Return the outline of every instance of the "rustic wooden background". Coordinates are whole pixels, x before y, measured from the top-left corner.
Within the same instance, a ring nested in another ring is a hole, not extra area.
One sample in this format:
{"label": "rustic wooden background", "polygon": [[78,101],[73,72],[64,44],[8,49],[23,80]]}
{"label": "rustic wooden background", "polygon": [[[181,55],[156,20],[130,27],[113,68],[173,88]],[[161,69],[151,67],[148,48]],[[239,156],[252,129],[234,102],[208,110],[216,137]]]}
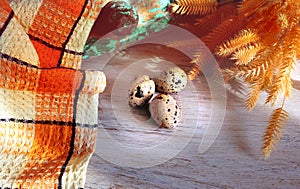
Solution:
{"label": "rustic wooden background", "polygon": [[[202,110],[199,122],[204,124],[198,128],[192,139],[180,153],[165,163],[147,168],[130,168],[117,165],[105,160],[98,155],[94,154],[88,167],[86,189],[119,188],[225,188],[273,188],[295,189],[300,188],[300,102],[300,90],[294,90],[291,99],[286,102],[285,109],[291,114],[284,131],[283,136],[276,150],[267,161],[262,159],[260,150],[261,140],[271,112],[271,108],[264,104],[265,97],[263,93],[257,105],[251,113],[244,109],[244,96],[227,91],[227,108],[222,128],[216,140],[207,152],[202,154],[198,152],[203,132],[210,118],[210,108],[211,98],[208,86],[204,77],[200,75],[195,82],[201,103]],[[111,104],[111,93],[114,82],[120,71],[129,65],[143,58],[150,58],[149,61],[157,61],[164,59],[182,66],[187,66],[188,59],[172,50],[163,50],[157,46],[150,47],[139,47],[130,49],[112,58],[105,69],[108,80],[108,86],[105,93],[100,96],[99,117],[101,126],[98,132],[107,132],[116,140],[122,143],[139,148],[147,147],[162,142],[164,137],[172,136],[172,131],[149,128],[150,133],[132,128],[124,129],[116,119]],[[95,70],[101,64],[102,58],[97,57],[87,60]],[[146,119],[149,115],[140,111],[133,111],[133,114],[137,114],[137,119]],[[106,150],[114,150],[109,146],[105,146]],[[183,95],[193,95],[186,91]]]}

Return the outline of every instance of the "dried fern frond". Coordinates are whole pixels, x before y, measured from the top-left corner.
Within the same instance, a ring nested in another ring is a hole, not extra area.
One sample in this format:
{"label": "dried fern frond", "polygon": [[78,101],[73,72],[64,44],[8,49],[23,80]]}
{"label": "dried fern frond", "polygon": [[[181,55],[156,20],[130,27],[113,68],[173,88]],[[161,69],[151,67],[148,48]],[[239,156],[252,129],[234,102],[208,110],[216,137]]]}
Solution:
{"label": "dried fern frond", "polygon": [[279,71],[274,79],[273,84],[268,92],[268,96],[266,100],[266,103],[271,103],[273,107],[275,105],[278,98],[281,93],[285,93],[284,94],[287,99],[290,95],[292,86],[291,88],[291,84],[290,75],[292,68],[292,66],[286,66],[286,62],[295,62],[294,58],[290,58],[289,61],[287,58],[279,69],[281,71]]}
{"label": "dried fern frond", "polygon": [[254,108],[258,100],[260,92],[261,92],[262,84],[258,85],[260,84],[254,83],[256,84],[251,84],[249,93],[247,94],[246,105],[245,103],[246,108],[250,111]]}
{"label": "dried fern frond", "polygon": [[291,95],[293,86],[292,88],[292,81],[290,77],[290,76],[286,78],[285,87],[284,85],[285,91],[284,96],[286,97],[284,98],[289,98]]}
{"label": "dried fern frond", "polygon": [[268,92],[268,95],[265,103],[271,103],[273,107],[276,103],[277,99],[278,99],[280,94],[284,92],[284,88],[286,81],[287,77],[286,76],[287,74],[285,70],[281,70],[275,77],[273,81],[273,83]]}
{"label": "dried fern frond", "polygon": [[217,47],[216,54],[220,56],[227,56],[235,52],[241,48],[251,43],[255,43],[256,42],[260,39],[258,35],[252,31],[250,30],[241,30],[238,35],[233,38],[229,40],[228,40],[221,45]]}
{"label": "dried fern frond", "polygon": [[[199,40],[192,39],[188,39],[186,40],[174,41],[167,45],[169,46],[176,49],[194,50],[195,48],[199,48]],[[199,49],[200,52],[198,54],[197,59],[194,59],[190,62],[192,65],[187,73],[189,80],[194,80],[199,73],[200,73],[200,69],[199,64],[204,61],[203,60],[204,56],[203,55],[202,50]]]}
{"label": "dried fern frond", "polygon": [[[300,0],[243,0],[239,5],[235,13],[224,17],[216,12],[206,17],[202,16],[195,22],[194,26],[202,28],[207,26],[207,30],[204,29],[207,34],[202,37],[203,33],[199,32],[202,35],[197,35],[216,56],[221,68],[224,62],[228,62],[230,65],[223,70],[225,80],[240,79],[251,87],[247,96],[246,106],[250,111],[255,107],[261,91],[266,91],[268,96],[266,102],[274,106],[282,94],[284,100],[290,97],[292,87],[290,74],[297,59],[300,59]],[[264,157],[268,157],[274,148],[275,143],[279,141],[283,124],[289,114],[284,110],[283,106],[275,110],[272,115],[267,129],[264,136],[264,144],[262,147]],[[180,2],[183,3],[180,11],[184,14],[188,14],[189,9],[196,9],[197,5],[192,8],[187,7],[195,2],[200,3],[200,1],[192,0],[187,0],[183,1],[175,0],[176,12],[180,9]],[[198,63],[206,60],[199,49],[195,54],[192,64],[192,69]],[[201,70],[199,68],[195,68],[195,73]],[[213,23],[209,23],[209,19],[214,19]],[[222,6],[219,1],[218,11]]]}
{"label": "dried fern frond", "polygon": [[[300,59],[300,42],[296,43],[295,45],[296,51],[296,59]],[[300,25],[296,27],[295,30],[295,36],[294,37],[299,41],[300,41]]]}
{"label": "dried fern frond", "polygon": [[285,12],[286,14],[288,26],[291,28],[295,28],[293,27],[297,25],[299,26],[300,10],[300,5],[299,0],[287,0],[289,1],[284,1],[283,5],[282,12]]}
{"label": "dried fern frond", "polygon": [[259,54],[260,58],[254,60],[251,64],[256,64],[259,62],[264,62],[268,65],[268,69],[267,69],[262,77],[264,78],[264,81],[262,85],[262,90],[264,90],[269,91],[271,86],[273,85],[274,78],[276,77],[276,70],[278,70],[278,63],[281,62],[282,58],[282,46],[281,46],[278,44],[277,44],[267,50],[264,50],[260,53]]}
{"label": "dried fern frond", "polygon": [[[190,80],[192,80],[201,72],[199,71],[203,71],[202,69],[206,70],[206,77],[213,77],[215,73],[218,73],[215,71],[219,69],[212,69],[212,67],[210,66],[215,60],[215,58],[209,53],[208,53],[206,48],[195,53],[194,58],[190,61],[191,67],[191,69],[189,73],[188,71],[188,76]],[[210,69],[209,71],[206,69]]]}
{"label": "dried fern frond", "polygon": [[[244,25],[230,40],[223,40],[222,44],[218,46],[216,40],[222,40],[222,37],[216,37],[215,41],[209,43],[211,46],[216,45],[216,49],[215,53],[221,57],[231,57],[235,62],[236,66],[229,69],[224,70],[229,79],[234,78],[239,78],[250,85],[250,90],[247,96],[246,107],[251,111],[254,107],[259,97],[260,91],[265,90],[268,94],[266,103],[271,103],[274,107],[281,94],[284,99],[290,98],[292,86],[290,75],[292,69],[295,64],[296,58],[300,58],[300,2],[296,0],[275,1],[263,0],[244,0],[241,4],[238,10],[238,19],[242,20]],[[283,110],[283,105],[281,108],[274,110],[270,120],[269,125],[264,136],[264,144],[262,148],[264,157],[268,157],[274,148],[275,143],[279,141],[283,123],[288,116],[287,112]],[[215,37],[217,33],[222,35],[220,25],[211,32]],[[222,26],[225,32],[227,33],[224,27],[230,20]]]}
{"label": "dried fern frond", "polygon": [[[278,35],[281,30],[282,29],[278,28],[277,20],[278,16],[282,11],[282,6],[280,2],[276,1],[269,1],[267,6],[262,7],[254,13],[249,18],[248,16],[247,25],[248,28],[252,28],[259,32],[261,34],[267,34],[263,37],[267,37],[271,36],[272,37]],[[274,42],[274,39],[269,42]]]}
{"label": "dried fern frond", "polygon": [[241,48],[234,52],[231,58],[231,59],[236,60],[235,64],[244,66],[249,64],[255,57],[260,50],[263,49],[263,46],[259,44],[254,44],[256,45],[249,45]]}
{"label": "dried fern frond", "polygon": [[288,117],[289,116],[287,112],[281,107],[282,108],[275,109],[273,112],[269,121],[269,124],[267,128],[263,137],[262,153],[264,158],[267,159],[269,158],[271,153],[275,148],[276,143],[279,141],[282,134],[284,124]]}
{"label": "dried fern frond", "polygon": [[261,49],[263,50],[262,51],[258,53],[258,55],[252,60],[250,64],[246,66],[240,65],[233,68],[229,70],[226,70],[227,74],[229,74],[233,76],[231,77],[236,77],[241,79],[246,82],[251,84],[252,85],[256,85],[260,86],[261,90],[268,90],[271,85],[273,81],[274,75],[274,70],[278,68],[272,66],[277,63],[275,62],[280,62],[280,55],[282,52],[282,48],[278,45],[271,48],[266,49],[266,47]]}
{"label": "dried fern frond", "polygon": [[193,81],[196,77],[200,72],[200,68],[197,64],[193,64],[192,69],[187,73],[188,79],[192,81],[192,79]]}
{"label": "dried fern frond", "polygon": [[226,20],[231,16],[235,14],[236,10],[236,8],[235,3],[228,3],[230,4],[226,4],[217,8],[217,11],[215,11],[212,13],[203,17],[201,17],[195,20],[194,26],[196,26],[199,34],[197,34],[195,35],[202,37],[200,36],[206,35],[210,32],[220,24]]}
{"label": "dried fern frond", "polygon": [[239,78],[249,83],[252,83],[258,80],[265,74],[269,67],[268,63],[266,62],[265,62],[261,64],[251,64],[251,66],[245,67],[237,67],[230,69],[226,69],[224,70],[225,72],[233,77]]}
{"label": "dried fern frond", "polygon": [[[268,91],[270,85],[271,86],[273,82],[273,80],[275,76],[272,70],[272,68],[269,69],[265,72],[264,81],[262,85],[261,90],[266,91]],[[272,65],[269,66],[272,67]]]}
{"label": "dried fern frond", "polygon": [[202,51],[199,51],[195,56],[195,57],[190,63],[192,64],[191,69],[187,74],[189,79],[190,80],[194,80],[196,76],[200,73],[200,68],[199,66],[203,59],[204,59],[204,55]]}
{"label": "dried fern frond", "polygon": [[298,32],[297,27],[295,27],[292,31],[288,33],[284,36],[283,45],[283,51],[282,60],[278,65],[277,69],[279,70],[276,74],[273,85],[271,87],[269,92],[268,90],[268,96],[266,102],[267,103],[272,103],[272,105],[274,105],[279,96],[280,92],[284,92],[284,94],[285,98],[289,98],[291,91],[292,86],[291,85],[290,73],[296,63],[296,58],[295,60],[297,48],[296,50],[296,44],[299,43],[298,39],[296,38],[300,36],[295,36]]}
{"label": "dried fern frond", "polygon": [[183,15],[185,14],[188,15],[202,15],[210,13],[216,10],[217,5],[217,1],[215,0],[175,0],[175,2],[173,3],[171,3],[172,8],[172,12]]}
{"label": "dried fern frond", "polygon": [[282,28],[284,30],[288,28],[289,22],[286,14],[282,13],[280,13],[277,18],[277,21],[278,27]]}
{"label": "dried fern frond", "polygon": [[217,46],[218,46],[231,37],[237,32],[241,30],[244,26],[245,23],[244,22],[246,18],[238,16],[232,15],[234,16],[230,16],[227,20],[223,22],[215,28],[206,36],[202,38],[201,39],[212,52],[215,52]]}

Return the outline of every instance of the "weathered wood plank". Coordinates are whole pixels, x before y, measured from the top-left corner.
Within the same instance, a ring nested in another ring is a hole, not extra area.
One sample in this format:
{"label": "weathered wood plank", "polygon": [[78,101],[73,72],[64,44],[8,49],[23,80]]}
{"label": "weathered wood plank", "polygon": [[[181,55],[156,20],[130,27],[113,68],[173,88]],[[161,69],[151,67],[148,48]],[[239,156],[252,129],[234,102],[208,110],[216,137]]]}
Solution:
{"label": "weathered wood plank", "polygon": [[[300,188],[300,109],[300,91],[294,90],[292,97],[286,104],[286,109],[290,114],[290,118],[286,127],[281,141],[277,149],[268,161],[262,160],[260,153],[261,139],[271,111],[270,107],[264,105],[264,94],[252,112],[247,112],[243,106],[244,101],[228,92],[226,114],[220,134],[209,150],[202,154],[198,153],[200,143],[209,120],[211,107],[211,96],[204,76],[198,78],[200,100],[203,112],[199,115],[202,126],[197,129],[192,139],[184,149],[172,159],[159,165],[146,168],[129,168],[116,165],[103,159],[95,153],[88,168],[86,189],[103,188],[200,188]],[[140,148],[153,146],[163,142],[175,132],[158,129],[152,127],[140,129],[133,127],[123,127],[116,119],[110,104],[111,81],[118,76],[118,70],[144,57],[150,57],[155,58],[159,56],[174,62],[185,64],[189,60],[185,57],[179,57],[165,52],[160,54],[161,50],[153,48],[139,48],[129,51],[123,56],[115,57],[109,65],[106,73],[108,77],[108,87],[100,99],[99,119],[103,127],[99,132],[107,132],[116,140],[131,147]],[[149,115],[141,113],[137,118],[141,120]],[[106,150],[114,150],[109,146],[105,146]],[[97,64],[95,58],[91,63]],[[184,133],[181,137],[185,137]]]}

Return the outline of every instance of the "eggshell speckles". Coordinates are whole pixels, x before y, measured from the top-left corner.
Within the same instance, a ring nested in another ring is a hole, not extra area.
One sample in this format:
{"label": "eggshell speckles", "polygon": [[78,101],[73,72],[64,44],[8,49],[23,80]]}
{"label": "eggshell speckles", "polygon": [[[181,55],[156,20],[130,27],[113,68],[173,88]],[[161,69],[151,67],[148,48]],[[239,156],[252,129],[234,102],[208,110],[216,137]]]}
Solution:
{"label": "eggshell speckles", "polygon": [[161,73],[159,77],[155,80],[156,84],[156,87],[159,92],[166,93],[176,93],[181,91],[186,87],[188,78],[186,74],[181,68],[177,67],[174,67],[170,68]]}
{"label": "eggshell speckles", "polygon": [[179,107],[176,101],[171,95],[164,94],[160,94],[157,96],[151,101],[149,109],[152,117],[159,126],[166,128],[172,128],[178,126],[179,123],[181,119],[181,112]]}
{"label": "eggshell speckles", "polygon": [[133,82],[129,91],[129,95],[128,100],[130,105],[133,107],[143,106],[145,104],[149,102],[149,101],[152,97],[155,91],[155,85],[154,81],[149,78],[149,76],[145,75],[141,76],[138,76],[134,82]]}

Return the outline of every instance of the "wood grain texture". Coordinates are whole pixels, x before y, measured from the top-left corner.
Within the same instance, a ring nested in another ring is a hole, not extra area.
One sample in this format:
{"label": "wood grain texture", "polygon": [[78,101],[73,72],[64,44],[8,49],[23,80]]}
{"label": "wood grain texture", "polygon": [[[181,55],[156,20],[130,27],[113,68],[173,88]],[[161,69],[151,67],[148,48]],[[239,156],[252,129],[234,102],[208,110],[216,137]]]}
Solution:
{"label": "wood grain texture", "polygon": [[[272,109],[264,104],[265,94],[261,95],[258,104],[251,113],[244,108],[245,97],[236,95],[228,92],[226,114],[220,134],[209,150],[202,154],[198,153],[200,142],[210,117],[211,98],[208,86],[204,77],[200,76],[195,81],[203,110],[200,116],[200,122],[202,126],[198,127],[192,139],[180,153],[165,163],[147,168],[131,168],[119,166],[103,159],[99,155],[94,154],[88,167],[86,189],[119,188],[225,188],[278,188],[293,189],[300,188],[300,119],[299,115],[300,91],[294,89],[291,99],[286,102],[286,110],[291,114],[277,150],[271,156],[270,160],[266,161],[262,159],[260,149],[262,137]],[[184,66],[188,65],[188,58],[183,56],[172,50],[162,50],[158,46],[150,48],[142,47],[128,50],[124,53],[113,58],[107,66],[108,86],[105,93],[100,98],[99,112],[100,124],[104,127],[97,132],[107,132],[116,140],[127,145],[138,148],[148,147],[164,141],[165,137],[172,135],[171,131],[149,128],[149,132],[137,130],[120,126],[113,113],[110,103],[110,94],[114,78],[118,77],[118,72],[132,63],[144,57],[156,59],[165,59]],[[89,60],[90,66],[99,64],[100,58],[93,58]],[[136,119],[142,119],[150,115],[141,113]],[[132,112],[137,115],[142,111]],[[113,151],[110,146],[105,147]]]}

